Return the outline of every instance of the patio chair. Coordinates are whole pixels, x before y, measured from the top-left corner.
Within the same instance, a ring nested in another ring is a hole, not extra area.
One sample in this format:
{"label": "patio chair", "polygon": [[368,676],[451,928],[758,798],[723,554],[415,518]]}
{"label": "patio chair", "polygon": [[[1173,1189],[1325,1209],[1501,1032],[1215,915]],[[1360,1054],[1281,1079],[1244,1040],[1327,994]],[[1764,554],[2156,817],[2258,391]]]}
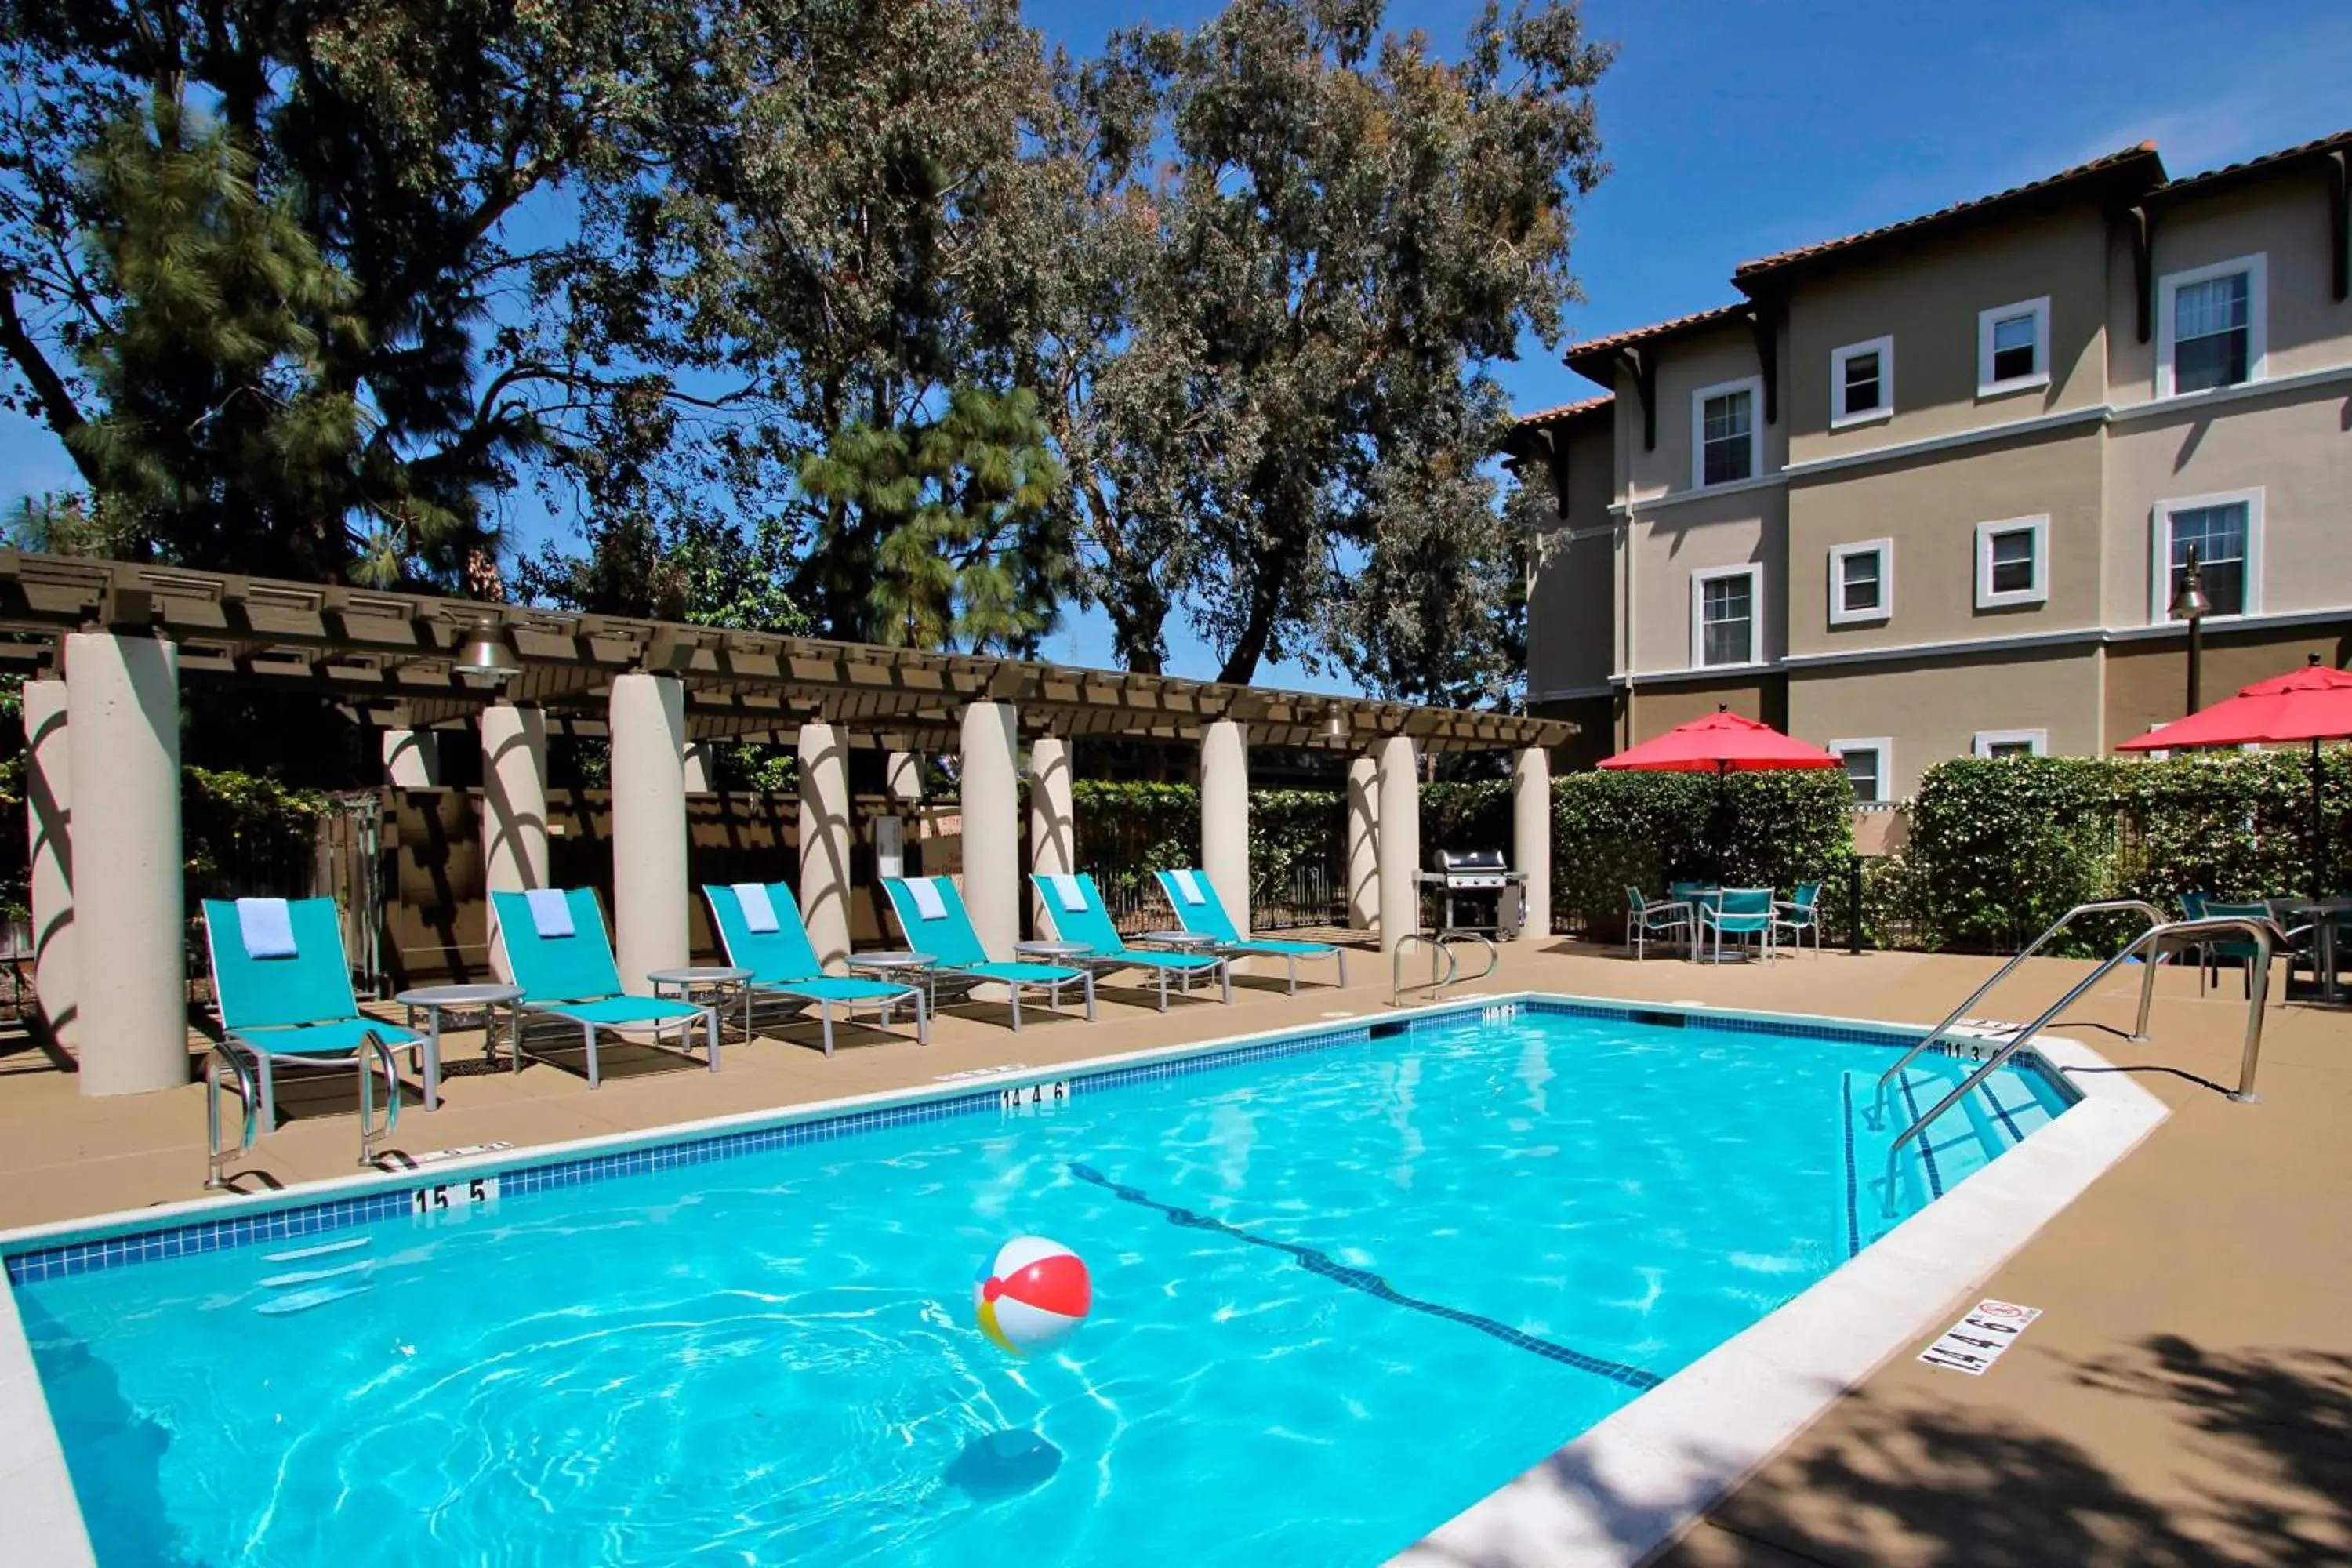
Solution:
{"label": "patio chair", "polygon": [[782,883],[766,884],[709,884],[702,889],[730,965],[752,971],[745,987],[758,996],[774,996],[799,1005],[814,1003],[819,1007],[823,1049],[827,1058],[834,1054],[834,1006],[850,1015],[862,1008],[878,1011],[882,1027],[890,1027],[892,1013],[898,1004],[912,1001],[919,1045],[928,1045],[929,1015],[920,988],[869,979],[826,977],[809,940],[791,887]]}
{"label": "patio chair", "polygon": [[1758,936],[1762,954],[1769,962],[1775,955],[1774,937],[1776,922],[1773,895],[1771,889],[1725,889],[1716,897],[1701,903],[1697,910],[1702,942],[1709,929],[1714,932],[1716,959],[1720,961],[1724,934]]}
{"label": "patio chair", "polygon": [[278,1067],[353,1068],[364,1079],[376,1063],[370,1035],[394,1051],[422,1052],[426,1042],[410,1030],[359,1013],[352,986],[338,908],[331,897],[299,900],[257,899],[203,901],[206,948],[226,1048],[251,1062],[257,1088],[257,1119],[261,1132],[276,1131],[275,1068]]}
{"label": "patio chair", "polygon": [[[680,1050],[690,1053],[690,1029],[697,1020],[703,1024],[709,1071],[720,1070],[716,1007],[625,993],[594,892],[587,888],[537,892],[493,891],[498,942],[506,953],[513,983],[525,992],[519,1005],[526,1012],[578,1024],[581,1028],[589,1088],[601,1087],[598,1034],[630,1029],[650,1030],[658,1047],[664,1027],[677,1026]],[[518,1029],[518,1069],[523,1043]]]}
{"label": "patio chair", "polygon": [[1287,966],[1288,991],[1297,994],[1299,959],[1333,958],[1338,963],[1338,985],[1347,985],[1345,950],[1330,943],[1265,938],[1238,932],[1204,870],[1160,870],[1154,873],[1181,930],[1215,938],[1212,952],[1225,957],[1265,956],[1284,958]]}
{"label": "patio chair", "polygon": [[1805,933],[1811,932],[1816,957],[1821,952],[1822,924],[1819,900],[1824,886],[1821,881],[1798,883],[1790,900],[1774,901],[1775,943],[1780,931],[1788,931],[1793,944],[1801,952]]}
{"label": "patio chair", "polygon": [[1091,876],[1082,874],[1033,874],[1032,880],[1041,894],[1046,915],[1064,940],[1086,944],[1091,952],[1073,961],[1098,974],[1133,969],[1143,970],[1157,978],[1160,1011],[1167,1009],[1169,976],[1178,975],[1182,993],[1189,995],[1192,977],[1213,972],[1221,981],[1223,1002],[1233,1000],[1229,961],[1211,954],[1138,950],[1127,946],[1106,910]]}
{"label": "patio chair", "polygon": [[1011,1004],[1012,1026],[1016,1033],[1022,1027],[1022,992],[1045,991],[1051,1007],[1060,1008],[1063,988],[1075,984],[1083,987],[1088,1021],[1097,1017],[1093,974],[1083,970],[1059,964],[992,961],[976,933],[954,882],[946,878],[884,879],[884,889],[909,949],[930,954],[939,962],[931,973],[937,989],[967,993],[982,983],[1005,985]]}
{"label": "patio chair", "polygon": [[[2254,942],[2246,939],[2224,938],[2200,943],[2200,995],[2204,994],[2209,980],[2216,979],[2220,960],[2235,960],[2242,967],[2243,994],[2250,1000],[2254,966],[2260,949]],[[2267,902],[2228,902],[2201,898],[2198,912],[2190,914],[2189,919],[2244,917],[2270,920],[2273,914]],[[2184,909],[2189,907],[2188,898],[2184,897]]]}
{"label": "patio chair", "polygon": [[1645,958],[1645,942],[1651,938],[1678,935],[1688,948],[1695,941],[1693,907],[1687,900],[1649,900],[1637,887],[1626,887],[1628,907],[1627,922],[1628,942],[1638,962]]}

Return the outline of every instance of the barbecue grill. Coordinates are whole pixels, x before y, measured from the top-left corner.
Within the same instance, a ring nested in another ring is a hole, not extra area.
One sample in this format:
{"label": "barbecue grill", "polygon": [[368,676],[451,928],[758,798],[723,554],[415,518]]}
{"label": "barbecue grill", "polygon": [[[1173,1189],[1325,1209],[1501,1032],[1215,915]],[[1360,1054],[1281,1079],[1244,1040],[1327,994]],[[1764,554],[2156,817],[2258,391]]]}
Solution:
{"label": "barbecue grill", "polygon": [[[1441,891],[1444,918],[1438,934],[1454,931],[1475,932],[1501,938],[1516,937],[1524,924],[1526,873],[1511,869],[1497,848],[1458,851],[1438,850],[1433,858],[1433,868],[1418,874],[1420,884]],[[1465,923],[1458,918],[1457,898],[1466,893],[1471,913],[1482,912],[1491,897],[1492,920],[1486,924]]]}

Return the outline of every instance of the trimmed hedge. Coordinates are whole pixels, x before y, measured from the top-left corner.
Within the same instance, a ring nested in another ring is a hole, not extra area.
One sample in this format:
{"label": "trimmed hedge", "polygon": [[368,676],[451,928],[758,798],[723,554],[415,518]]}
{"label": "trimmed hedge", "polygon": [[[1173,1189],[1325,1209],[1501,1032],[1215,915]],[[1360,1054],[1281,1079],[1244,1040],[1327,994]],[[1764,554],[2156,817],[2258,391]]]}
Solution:
{"label": "trimmed hedge", "polygon": [[[1911,810],[1909,842],[1879,875],[1887,912],[1908,925],[1917,944],[1932,948],[2019,948],[2074,904],[2103,899],[2139,897],[2174,912],[2188,890],[2232,900],[2311,890],[2308,752],[2201,753],[2161,762],[2101,758],[1960,759],[1928,769]],[[2340,748],[2323,753],[2322,795],[2327,891],[2352,884],[2342,805],[2352,787],[2352,758]],[[2134,923],[2127,919],[2085,930],[2067,952],[2110,952]]]}
{"label": "trimmed hedge", "polygon": [[[1851,787],[1841,772],[1715,775],[1591,772],[1562,775],[1552,784],[1554,915],[1568,927],[1612,936],[1621,928],[1628,885],[1657,894],[1670,880],[1688,879],[1785,889],[1811,879],[1840,885],[1851,849]],[[1102,874],[1136,881],[1153,869],[1198,864],[1198,794],[1192,784],[1079,782],[1073,788],[1078,863]],[[1320,859],[1336,869],[1346,818],[1340,791],[1254,791],[1250,801],[1253,873],[1260,892],[1289,887],[1296,868]],[[1512,841],[1511,785],[1507,780],[1423,784],[1421,837],[1425,849],[1498,846],[1507,854]]]}

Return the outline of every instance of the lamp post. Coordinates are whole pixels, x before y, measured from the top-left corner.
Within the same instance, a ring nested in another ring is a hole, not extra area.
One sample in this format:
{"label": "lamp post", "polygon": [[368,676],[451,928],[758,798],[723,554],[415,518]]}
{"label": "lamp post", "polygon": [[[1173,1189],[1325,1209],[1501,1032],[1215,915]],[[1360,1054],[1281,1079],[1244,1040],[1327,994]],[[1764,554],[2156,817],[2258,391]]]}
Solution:
{"label": "lamp post", "polygon": [[2187,622],[2188,631],[2186,713],[2194,714],[2200,710],[2201,620],[2211,609],[2211,601],[2203,590],[2198,548],[2191,544],[2187,552],[2183,571],[2170,600],[2169,614],[2173,619]]}

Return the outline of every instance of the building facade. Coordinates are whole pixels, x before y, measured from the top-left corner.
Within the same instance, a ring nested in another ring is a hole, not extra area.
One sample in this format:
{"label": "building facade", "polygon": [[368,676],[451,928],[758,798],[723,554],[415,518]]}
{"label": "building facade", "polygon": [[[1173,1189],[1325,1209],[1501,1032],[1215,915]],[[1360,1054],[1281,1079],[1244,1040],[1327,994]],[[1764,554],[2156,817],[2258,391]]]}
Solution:
{"label": "building facade", "polygon": [[1571,348],[1567,362],[1609,394],[1519,420],[1507,456],[1524,479],[1548,482],[1560,516],[1539,550],[1530,590],[1528,699],[1533,711],[1577,720],[1594,758],[1725,704],[1844,754],[1861,798],[1901,799],[1932,763],[1958,755],[2099,753],[2185,710],[2187,630],[2169,609],[2191,546],[2212,608],[2202,623],[2205,700],[2319,655],[2336,666],[2352,658],[2352,344],[2346,133],[2206,174],[2169,180],[2153,146],[2133,148],[2012,191],[1874,231],[1746,263],[1732,274],[1738,302]]}

